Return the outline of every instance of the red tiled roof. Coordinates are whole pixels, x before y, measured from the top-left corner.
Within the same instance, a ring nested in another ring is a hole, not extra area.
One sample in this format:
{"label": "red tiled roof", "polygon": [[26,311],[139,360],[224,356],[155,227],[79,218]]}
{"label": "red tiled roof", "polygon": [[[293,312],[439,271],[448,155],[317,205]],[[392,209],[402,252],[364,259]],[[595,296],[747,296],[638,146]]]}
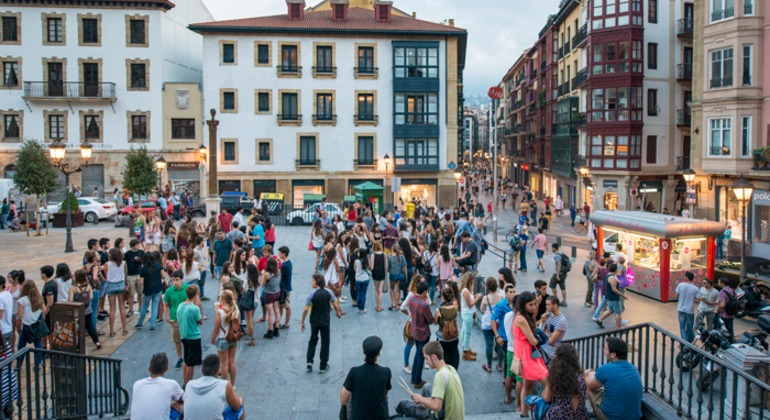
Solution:
{"label": "red tiled roof", "polygon": [[98,7],[135,7],[139,6],[150,7],[160,7],[168,10],[174,8],[175,4],[168,0],[0,0],[0,4],[9,5],[18,5],[31,4],[36,6],[45,5],[57,6],[58,5],[69,5]]}
{"label": "red tiled roof", "polygon": [[349,8],[348,21],[332,21],[332,10],[316,11],[305,10],[305,16],[303,20],[288,20],[288,14],[230,20],[208,22],[190,25],[190,29],[199,33],[220,30],[226,31],[253,32],[263,31],[280,32],[280,30],[309,32],[346,31],[359,32],[397,32],[412,33],[416,32],[435,33],[455,33],[459,35],[467,33],[465,29],[427,21],[393,15],[390,22],[379,22],[375,20],[375,14],[373,10],[361,8]]}

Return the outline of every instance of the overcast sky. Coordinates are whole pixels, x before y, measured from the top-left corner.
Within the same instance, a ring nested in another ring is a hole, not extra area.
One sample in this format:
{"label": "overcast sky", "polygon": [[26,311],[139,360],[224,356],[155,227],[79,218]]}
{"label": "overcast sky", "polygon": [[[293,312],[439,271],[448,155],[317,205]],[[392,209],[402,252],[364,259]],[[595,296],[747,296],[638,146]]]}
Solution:
{"label": "overcast sky", "polygon": [[[559,0],[394,0],[394,6],[406,12],[417,12],[417,19],[437,22],[451,18],[455,19],[455,25],[468,30],[468,42],[466,64],[464,76],[466,96],[481,94],[485,95],[488,88],[498,83],[506,72],[523,51],[534,43],[548,16],[557,12]],[[216,20],[222,20],[287,13],[285,0],[203,0]],[[306,0],[309,7],[317,4],[321,0]]]}

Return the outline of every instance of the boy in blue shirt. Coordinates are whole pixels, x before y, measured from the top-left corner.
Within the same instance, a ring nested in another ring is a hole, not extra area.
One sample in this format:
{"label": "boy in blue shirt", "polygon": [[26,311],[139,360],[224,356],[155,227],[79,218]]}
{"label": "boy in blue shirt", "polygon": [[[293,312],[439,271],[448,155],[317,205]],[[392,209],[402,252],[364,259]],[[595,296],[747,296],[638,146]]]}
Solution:
{"label": "boy in blue shirt", "polygon": [[621,338],[611,337],[605,341],[604,352],[608,363],[598,368],[595,372],[588,368],[585,373],[588,395],[595,414],[598,419],[621,420],[643,418],[641,409],[643,389],[640,375],[636,367],[627,361],[628,345]]}

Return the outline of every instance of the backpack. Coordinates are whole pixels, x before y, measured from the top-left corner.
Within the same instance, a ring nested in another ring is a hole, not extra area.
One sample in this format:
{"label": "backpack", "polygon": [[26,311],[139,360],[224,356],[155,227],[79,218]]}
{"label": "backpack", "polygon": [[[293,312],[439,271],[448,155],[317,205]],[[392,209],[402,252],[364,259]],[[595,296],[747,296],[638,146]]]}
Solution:
{"label": "backpack", "polygon": [[734,290],[732,294],[726,293],[728,297],[728,300],[725,306],[725,311],[727,315],[733,316],[737,314],[741,309],[741,305],[735,296]]}
{"label": "backpack", "polygon": [[560,253],[561,259],[561,273],[567,273],[571,270],[572,266],[572,263],[570,259],[566,254],[562,253]]}
{"label": "backpack", "polygon": [[[240,319],[234,318],[230,321],[230,327],[225,337],[225,340],[230,343],[236,342],[240,341],[245,334],[241,329],[240,323]],[[222,328],[220,324],[220,328]]]}
{"label": "backpack", "polygon": [[520,252],[522,247],[521,239],[518,235],[514,235],[509,241],[509,245],[512,251],[515,252]]}
{"label": "backpack", "polygon": [[442,335],[443,341],[451,341],[458,338],[459,332],[457,321],[457,314],[455,314],[455,317],[450,320],[443,317],[443,312],[440,307],[441,319],[441,325],[440,330]]}

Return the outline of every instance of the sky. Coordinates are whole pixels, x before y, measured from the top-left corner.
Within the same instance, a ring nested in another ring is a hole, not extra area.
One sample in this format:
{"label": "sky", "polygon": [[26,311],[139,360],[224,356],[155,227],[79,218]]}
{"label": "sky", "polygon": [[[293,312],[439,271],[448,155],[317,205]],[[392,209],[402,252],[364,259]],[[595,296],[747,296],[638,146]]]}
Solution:
{"label": "sky", "polygon": [[[510,67],[525,49],[531,47],[545,23],[548,16],[557,12],[560,0],[393,0],[394,7],[409,13],[417,11],[417,19],[438,22],[453,18],[456,26],[468,29],[468,42],[464,75],[464,96],[485,95],[489,87],[497,85]],[[286,0],[203,0],[216,20],[224,20],[286,13]],[[309,7],[317,4],[321,0],[306,0]]]}

